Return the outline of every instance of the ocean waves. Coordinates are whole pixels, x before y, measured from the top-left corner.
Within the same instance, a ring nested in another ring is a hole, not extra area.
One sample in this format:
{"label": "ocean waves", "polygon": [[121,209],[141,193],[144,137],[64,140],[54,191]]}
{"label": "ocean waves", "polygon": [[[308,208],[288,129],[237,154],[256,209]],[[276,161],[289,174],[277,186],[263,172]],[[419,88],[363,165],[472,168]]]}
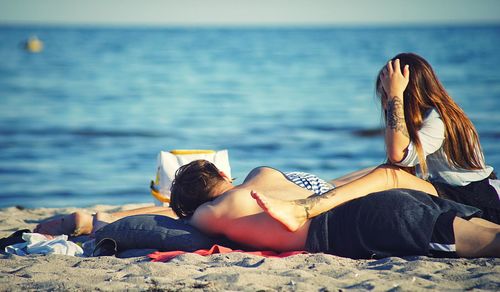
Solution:
{"label": "ocean waves", "polygon": [[[430,60],[447,89],[476,125],[488,164],[500,168],[498,149],[500,121],[497,112],[500,107],[500,71],[494,69],[500,64],[500,55],[495,53],[500,45],[500,27],[456,27],[345,29],[341,28],[301,29],[284,28],[240,29],[137,29],[10,27],[0,27],[0,206],[22,205],[31,207],[109,204],[151,201],[148,186],[156,171],[156,155],[160,150],[181,149],[228,149],[233,175],[240,182],[252,168],[265,165],[285,171],[309,171],[327,180],[358,169],[383,163],[385,155],[380,107],[374,95],[375,77],[388,58],[403,50],[417,52]],[[45,49],[41,54],[30,55],[16,45],[34,32],[44,41]]]}

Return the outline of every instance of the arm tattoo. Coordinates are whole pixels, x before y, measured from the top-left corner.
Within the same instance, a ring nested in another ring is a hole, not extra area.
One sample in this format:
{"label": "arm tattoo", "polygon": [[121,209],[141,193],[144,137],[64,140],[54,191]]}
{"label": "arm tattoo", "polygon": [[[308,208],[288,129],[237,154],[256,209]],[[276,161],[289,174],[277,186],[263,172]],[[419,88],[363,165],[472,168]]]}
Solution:
{"label": "arm tattoo", "polygon": [[324,199],[327,199],[335,195],[336,191],[335,189],[320,195],[314,195],[309,197],[305,199],[301,199],[293,201],[299,206],[303,207],[306,214],[306,219],[310,219],[312,218],[310,212],[310,211]]}
{"label": "arm tattoo", "polygon": [[387,126],[391,129],[397,132],[401,132],[405,136],[409,138],[409,135],[406,127],[403,108],[403,104],[400,98],[394,95],[393,99],[388,101],[387,108],[387,114],[386,118],[387,122]]}

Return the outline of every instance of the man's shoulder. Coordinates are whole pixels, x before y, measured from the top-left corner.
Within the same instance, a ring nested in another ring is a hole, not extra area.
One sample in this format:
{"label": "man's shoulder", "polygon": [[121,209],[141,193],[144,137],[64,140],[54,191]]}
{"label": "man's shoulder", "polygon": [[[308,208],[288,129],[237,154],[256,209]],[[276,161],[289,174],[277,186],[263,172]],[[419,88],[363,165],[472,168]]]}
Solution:
{"label": "man's shoulder", "polygon": [[189,224],[193,226],[206,233],[212,233],[214,234],[218,232],[213,229],[213,223],[220,215],[220,213],[216,207],[212,202],[207,202],[197,208],[189,220]]}
{"label": "man's shoulder", "polygon": [[230,207],[230,205],[235,203],[241,195],[245,193],[251,192],[245,188],[238,187],[227,191],[213,200],[205,203],[201,205],[196,209],[194,214],[200,213],[207,215],[216,215],[217,211]]}
{"label": "man's shoulder", "polygon": [[213,234],[220,234],[224,224],[226,217],[230,217],[234,210],[238,209],[239,205],[244,205],[243,199],[246,193],[250,198],[250,191],[243,188],[239,188],[228,191],[214,200],[203,204],[196,209],[192,217],[190,218],[189,223],[193,226],[205,232]]}

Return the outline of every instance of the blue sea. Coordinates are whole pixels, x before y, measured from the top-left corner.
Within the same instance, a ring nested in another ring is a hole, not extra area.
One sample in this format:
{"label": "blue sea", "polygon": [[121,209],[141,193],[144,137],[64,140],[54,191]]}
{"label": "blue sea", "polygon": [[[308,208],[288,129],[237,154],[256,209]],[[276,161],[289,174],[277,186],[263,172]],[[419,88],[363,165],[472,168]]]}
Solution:
{"label": "blue sea", "polygon": [[[160,150],[181,149],[228,149],[234,178],[240,183],[253,167],[267,165],[286,171],[306,171],[330,179],[354,170],[382,163],[385,159],[383,137],[377,134],[382,125],[380,108],[375,95],[374,84],[377,73],[387,60],[400,52],[415,52],[425,57],[434,67],[443,84],[477,127],[488,164],[500,169],[500,26],[448,27],[402,27],[250,28],[132,28],[0,26],[0,206],[51,207],[152,202],[148,184],[155,176],[157,155]],[[45,44],[43,53],[31,54],[23,50],[22,42],[36,34]]]}

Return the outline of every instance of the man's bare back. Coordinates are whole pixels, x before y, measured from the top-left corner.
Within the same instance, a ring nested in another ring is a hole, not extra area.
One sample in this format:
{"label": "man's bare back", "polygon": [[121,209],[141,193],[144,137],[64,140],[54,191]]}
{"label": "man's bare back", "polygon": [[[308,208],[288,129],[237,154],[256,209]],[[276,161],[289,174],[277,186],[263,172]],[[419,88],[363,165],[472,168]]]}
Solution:
{"label": "man's bare back", "polygon": [[224,193],[212,201],[199,206],[190,220],[190,224],[209,234],[218,235],[224,235],[230,239],[256,249],[269,249],[278,251],[299,250],[304,249],[309,227],[308,223],[304,224],[300,229],[295,232],[288,231],[278,222],[272,218],[260,208],[250,194],[251,190],[269,195],[267,196],[285,200],[304,199],[314,194],[310,191],[300,187],[288,180],[282,172],[268,167],[260,167],[251,171],[243,183]]}

